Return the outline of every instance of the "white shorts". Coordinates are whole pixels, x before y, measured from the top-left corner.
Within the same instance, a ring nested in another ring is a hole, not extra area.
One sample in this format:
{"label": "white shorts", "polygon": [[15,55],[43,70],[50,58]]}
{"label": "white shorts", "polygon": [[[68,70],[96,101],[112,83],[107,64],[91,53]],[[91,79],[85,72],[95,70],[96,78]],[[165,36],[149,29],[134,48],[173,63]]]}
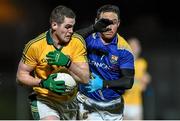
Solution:
{"label": "white shorts", "polygon": [[78,104],[76,98],[75,98],[70,101],[64,102],[60,102],[48,99],[49,98],[41,97],[37,96],[37,98],[33,100],[30,101],[31,107],[31,109],[32,115],[35,120],[37,120],[50,116],[55,116],[61,120],[75,120],[77,119],[78,111]]}
{"label": "white shorts", "polygon": [[127,120],[142,120],[143,118],[143,112],[142,105],[125,105],[124,108],[124,119]]}
{"label": "white shorts", "polygon": [[123,109],[124,103],[122,98],[119,98],[115,100],[113,100],[109,102],[104,102],[96,101],[86,96],[79,92],[78,91],[77,98],[79,102],[79,119],[82,120],[111,120],[116,121],[114,120],[120,121],[118,120],[123,120]]}

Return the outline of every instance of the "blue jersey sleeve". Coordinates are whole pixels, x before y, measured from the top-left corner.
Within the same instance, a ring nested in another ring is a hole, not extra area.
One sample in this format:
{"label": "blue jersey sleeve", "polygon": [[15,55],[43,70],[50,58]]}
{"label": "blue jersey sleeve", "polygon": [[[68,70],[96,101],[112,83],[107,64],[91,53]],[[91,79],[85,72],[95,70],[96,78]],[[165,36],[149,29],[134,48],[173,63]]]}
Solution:
{"label": "blue jersey sleeve", "polygon": [[123,68],[134,69],[134,56],[133,55],[130,51],[126,50],[122,50],[124,51],[121,51],[119,57],[120,57],[119,60],[120,58],[119,62],[120,68]]}
{"label": "blue jersey sleeve", "polygon": [[94,33],[95,34],[92,34],[85,39],[87,48],[88,52],[89,51],[102,50],[100,51],[106,52],[106,48],[105,50],[103,43],[100,41],[100,37],[98,36]]}

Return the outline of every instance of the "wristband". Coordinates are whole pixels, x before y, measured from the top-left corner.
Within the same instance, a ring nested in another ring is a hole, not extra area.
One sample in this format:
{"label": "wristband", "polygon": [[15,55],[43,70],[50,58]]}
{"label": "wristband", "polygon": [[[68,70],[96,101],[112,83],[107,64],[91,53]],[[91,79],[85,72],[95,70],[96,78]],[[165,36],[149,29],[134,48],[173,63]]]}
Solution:
{"label": "wristband", "polygon": [[66,65],[66,68],[69,68],[70,67],[72,62],[71,61],[70,59]]}

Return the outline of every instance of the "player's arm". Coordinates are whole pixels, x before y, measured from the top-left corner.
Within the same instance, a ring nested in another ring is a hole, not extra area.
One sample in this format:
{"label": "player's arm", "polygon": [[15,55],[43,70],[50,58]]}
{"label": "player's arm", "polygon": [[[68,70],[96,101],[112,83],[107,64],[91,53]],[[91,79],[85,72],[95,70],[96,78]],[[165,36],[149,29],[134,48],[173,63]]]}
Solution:
{"label": "player's arm", "polygon": [[88,85],[87,87],[86,85],[86,87],[88,91],[89,92],[93,92],[99,89],[105,88],[109,88],[117,90],[123,90],[132,88],[134,81],[134,69],[122,69],[121,72],[122,76],[123,75],[120,79],[116,80],[110,80],[112,81],[104,80],[97,75],[93,73],[92,74],[93,78],[90,81]]}
{"label": "player's arm", "polygon": [[95,23],[95,24],[88,26],[88,27],[77,30],[76,33],[80,34],[83,38],[87,38],[89,34],[96,32],[104,32],[109,30],[109,28],[106,28],[107,26],[113,23],[111,20],[105,19],[104,18],[97,20]]}
{"label": "player's arm", "polygon": [[21,61],[20,62],[18,68],[16,82],[17,80],[17,83],[24,86],[35,87],[40,86],[40,87],[48,89],[53,92],[59,94],[61,94],[65,92],[65,84],[64,80],[62,80],[54,81],[54,79],[57,75],[56,73],[54,74],[49,75],[47,78],[48,79],[41,79],[35,78],[30,74],[34,69],[34,68],[25,64]]}
{"label": "player's arm", "polygon": [[103,87],[117,89],[128,89],[132,88],[134,81],[134,69],[121,69],[121,73],[123,76],[118,80],[111,81],[105,80],[103,82]]}
{"label": "player's arm", "polygon": [[89,67],[87,62],[72,62],[71,67],[70,65],[69,70],[72,76],[78,81],[82,83],[88,83],[89,81]]}
{"label": "player's arm", "polygon": [[74,62],[70,60],[72,59],[60,51],[55,50],[55,51],[50,52],[46,55],[49,66],[50,65],[65,66],[68,70],[69,68],[70,72],[74,73],[74,75],[75,75],[79,78],[76,78],[78,82],[79,80],[82,83],[88,83],[89,81],[89,69],[88,62]]}
{"label": "player's arm", "polygon": [[16,79],[17,83],[23,85],[32,87],[35,86],[39,86],[39,84],[41,80],[42,79],[34,78],[33,75],[32,77],[30,73],[34,70],[34,68],[23,63],[22,60],[19,62],[18,71],[17,69]]}
{"label": "player's arm", "polygon": [[151,77],[149,73],[147,72],[145,72],[140,81],[141,85],[141,90],[144,91],[146,90],[147,86],[150,82],[151,81]]}

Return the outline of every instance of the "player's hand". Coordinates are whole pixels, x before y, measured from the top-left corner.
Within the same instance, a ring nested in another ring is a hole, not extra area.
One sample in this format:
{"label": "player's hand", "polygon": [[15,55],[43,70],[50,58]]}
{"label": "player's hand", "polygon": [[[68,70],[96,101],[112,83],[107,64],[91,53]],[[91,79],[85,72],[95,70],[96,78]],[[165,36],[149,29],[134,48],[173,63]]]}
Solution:
{"label": "player's hand", "polygon": [[65,55],[60,51],[54,50],[56,51],[52,51],[50,52],[46,55],[49,66],[50,65],[64,66],[68,68],[70,67],[71,62],[70,58],[66,55]]}
{"label": "player's hand", "polygon": [[93,26],[95,32],[103,32],[111,30],[110,28],[107,28],[108,25],[113,24],[113,21],[112,21],[108,19],[100,18],[102,19],[97,20]]}
{"label": "player's hand", "polygon": [[92,74],[93,78],[91,79],[90,80],[88,85],[84,87],[89,91],[87,92],[93,92],[99,89],[102,89],[103,87],[103,80],[97,75],[93,73]]}
{"label": "player's hand", "polygon": [[43,89],[44,88],[48,89],[53,92],[60,94],[64,93],[66,88],[65,85],[65,81],[63,80],[58,80],[56,81],[53,79],[57,77],[57,74],[56,73],[54,74],[49,75],[47,79],[43,80],[41,80],[40,85]]}

